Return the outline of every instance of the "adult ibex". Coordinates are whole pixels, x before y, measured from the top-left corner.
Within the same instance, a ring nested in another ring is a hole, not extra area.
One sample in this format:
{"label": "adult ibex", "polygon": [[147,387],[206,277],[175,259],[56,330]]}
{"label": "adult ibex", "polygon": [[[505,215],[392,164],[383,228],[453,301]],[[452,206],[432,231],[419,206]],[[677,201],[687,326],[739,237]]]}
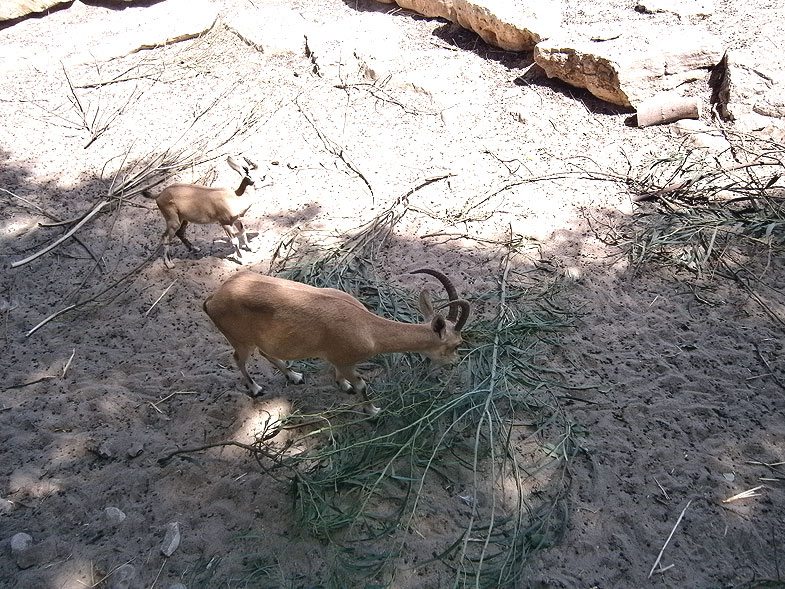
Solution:
{"label": "adult ibex", "polygon": [[242,175],[241,185],[235,190],[224,188],[212,188],[200,185],[179,183],[170,185],[155,197],[147,190],[141,192],[146,198],[154,198],[166,222],[166,227],[162,239],[164,261],[167,268],[173,268],[174,264],[171,260],[169,253],[171,239],[176,235],[190,251],[198,252],[199,248],[195,246],[187,239],[185,234],[188,223],[206,224],[219,223],[227,234],[234,248],[234,253],[240,262],[242,257],[240,246],[251,252],[245,229],[240,219],[254,203],[246,193],[246,188],[255,184],[249,173],[257,168],[256,164],[245,158],[246,165],[238,164],[231,156],[226,159],[230,167]]}
{"label": "adult ibex", "polygon": [[363,393],[365,408],[371,415],[380,411],[368,399],[366,382],[356,373],[355,365],[377,354],[411,351],[426,355],[437,367],[457,360],[457,349],[462,342],[461,332],[470,314],[470,302],[458,298],[454,286],[443,273],[429,269],[422,269],[411,272],[428,274],[438,279],[447,291],[449,311],[446,316],[434,310],[429,292],[425,289],[420,293],[419,308],[426,321],[421,324],[407,324],[383,318],[371,313],[355,298],[344,292],[329,288],[318,288],[284,279],[243,271],[230,278],[204,302],[203,308],[234,349],[234,358],[253,396],[259,395],[263,390],[247,373],[246,362],[256,349],[282,372],[290,382],[303,383],[303,375],[288,368],[283,361],[313,358],[325,360],[334,366],[336,382],[343,391]]}

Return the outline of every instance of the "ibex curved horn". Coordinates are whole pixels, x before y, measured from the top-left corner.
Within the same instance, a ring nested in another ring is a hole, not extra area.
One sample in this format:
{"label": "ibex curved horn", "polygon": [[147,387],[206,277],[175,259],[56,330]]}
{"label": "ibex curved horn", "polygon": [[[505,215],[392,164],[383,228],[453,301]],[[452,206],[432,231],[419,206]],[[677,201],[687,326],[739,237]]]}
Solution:
{"label": "ibex curved horn", "polygon": [[470,313],[470,304],[468,301],[461,299],[451,302],[451,309],[456,307],[461,310],[455,324],[454,329],[459,332],[461,331],[469,317]]}
{"label": "ibex curved horn", "polygon": [[455,322],[455,330],[460,331],[465,324],[469,316],[470,310],[470,306],[469,302],[462,299],[458,299],[456,290],[453,284],[445,274],[432,269],[424,268],[409,272],[415,274],[419,273],[431,275],[441,282],[447,293],[450,303],[449,307],[450,309],[446,318],[447,320]]}

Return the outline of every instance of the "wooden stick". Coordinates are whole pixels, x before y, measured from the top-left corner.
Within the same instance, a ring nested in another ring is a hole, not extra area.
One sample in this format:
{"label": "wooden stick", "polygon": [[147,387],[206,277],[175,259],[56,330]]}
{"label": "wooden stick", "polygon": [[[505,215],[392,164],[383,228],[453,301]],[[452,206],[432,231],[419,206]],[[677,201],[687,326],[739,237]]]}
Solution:
{"label": "wooden stick", "polygon": [[199,394],[195,391],[176,391],[155,402],[150,402],[150,405],[158,412],[164,414],[158,407],[159,404],[164,402],[178,394]]}
{"label": "wooden stick", "polygon": [[659,564],[663,555],[665,549],[672,538],[686,511],[693,500],[689,500],[684,508],[681,513],[677,521],[660,551],[658,556],[647,578],[651,578],[656,568]]}
{"label": "wooden stick", "polygon": [[144,316],[147,317],[152,310],[158,303],[166,294],[176,282],[176,279],[171,282],[171,283],[163,292],[158,298],[145,313]]}
{"label": "wooden stick", "polygon": [[150,256],[137,266],[107,287],[103,289],[96,295],[78,303],[70,305],[54,313],[42,321],[29,331],[27,332],[26,337],[30,336],[47,323],[58,316],[76,308],[81,307],[87,304],[95,301],[102,295],[120,284],[153,260],[159,253],[163,245],[161,243]]}
{"label": "wooden stick", "polygon": [[78,306],[74,304],[57,311],[52,314],[37,324],[37,325],[27,332],[26,337],[28,337],[44,325],[58,316]]}
{"label": "wooden stick", "polygon": [[758,490],[765,487],[765,485],[760,485],[753,488],[742,492],[723,500],[722,503],[729,503],[736,500],[755,497],[759,496]]}
{"label": "wooden stick", "polygon": [[103,208],[111,202],[108,200],[104,200],[99,203],[78,223],[62,236],[38,252],[22,260],[14,262],[10,265],[11,268],[15,268],[30,262],[50,251],[75,234],[80,228]]}
{"label": "wooden stick", "polygon": [[[40,212],[45,216],[53,220],[53,223],[46,223],[38,222],[39,226],[44,227],[54,227],[73,223],[78,221],[79,217],[70,220],[62,221],[38,205],[4,188],[0,187],[0,190],[34,208]],[[86,244],[78,237],[74,236],[74,240],[87,251],[90,256],[98,263],[100,263],[100,258],[92,251],[90,247]]]}
{"label": "wooden stick", "polygon": [[258,446],[254,446],[235,441],[224,441],[222,442],[211,443],[193,447],[175,450],[159,458],[157,463],[163,464],[176,455],[197,452],[216,447],[235,446],[246,450],[252,453],[261,454],[272,460],[276,460],[276,456],[264,450]]}
{"label": "wooden stick", "polygon": [[75,348],[74,348],[71,355],[68,360],[64,366],[62,373],[61,378],[64,378],[67,372],[67,371],[70,366],[72,361],[75,356]]}

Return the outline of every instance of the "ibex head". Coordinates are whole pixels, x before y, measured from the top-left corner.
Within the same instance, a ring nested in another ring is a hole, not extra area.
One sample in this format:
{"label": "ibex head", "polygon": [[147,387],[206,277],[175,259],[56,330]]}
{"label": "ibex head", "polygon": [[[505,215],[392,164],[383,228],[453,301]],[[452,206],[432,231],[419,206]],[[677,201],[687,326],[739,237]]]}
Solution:
{"label": "ibex head", "polygon": [[441,344],[438,348],[427,350],[423,352],[437,366],[453,363],[458,359],[457,351],[462,342],[461,331],[470,315],[470,303],[463,299],[458,299],[456,289],[450,280],[441,272],[431,269],[420,269],[410,272],[414,274],[420,273],[431,275],[441,282],[448,296],[449,302],[443,306],[450,307],[446,317],[434,309],[429,291],[425,289],[420,293],[419,304],[421,312],[435,334],[439,336]]}

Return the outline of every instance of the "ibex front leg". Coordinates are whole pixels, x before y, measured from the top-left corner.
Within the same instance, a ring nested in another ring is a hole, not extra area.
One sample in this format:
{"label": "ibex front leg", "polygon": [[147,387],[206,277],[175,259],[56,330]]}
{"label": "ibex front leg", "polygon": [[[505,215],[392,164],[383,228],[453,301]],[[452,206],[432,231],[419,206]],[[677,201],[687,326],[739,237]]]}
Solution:
{"label": "ibex front leg", "polygon": [[359,376],[353,366],[335,366],[335,374],[336,382],[343,391],[351,393],[357,392],[362,394],[364,401],[363,410],[370,415],[373,416],[379,413],[381,409],[375,406],[370,400],[367,393],[367,385],[363,378]]}
{"label": "ibex front leg", "polygon": [[[242,263],[242,253],[240,247],[240,239],[237,234],[234,230],[234,225],[222,225],[222,227],[226,233],[234,249],[234,253],[239,262]],[[243,237],[244,239],[244,232]]]}

